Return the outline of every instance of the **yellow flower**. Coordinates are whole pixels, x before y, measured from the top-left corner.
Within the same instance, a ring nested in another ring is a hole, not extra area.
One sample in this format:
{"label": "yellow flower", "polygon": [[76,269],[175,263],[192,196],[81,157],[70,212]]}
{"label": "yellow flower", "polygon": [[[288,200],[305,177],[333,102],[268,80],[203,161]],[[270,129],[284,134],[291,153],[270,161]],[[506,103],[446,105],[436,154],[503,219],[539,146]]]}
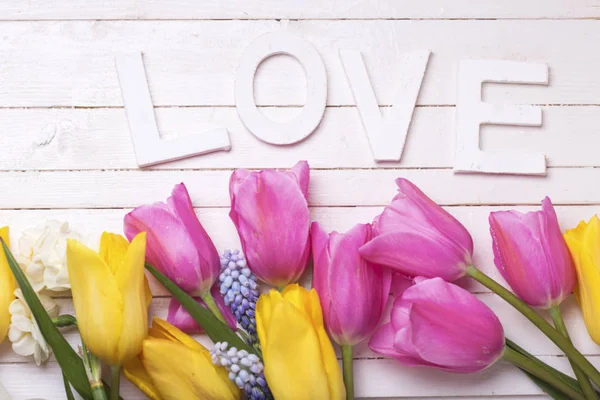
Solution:
{"label": "yellow flower", "polygon": [[70,279],[75,310],[82,339],[93,354],[111,366],[119,365],[137,355],[142,350],[142,342],[147,335],[148,327],[148,308],[150,296],[144,272],[146,237],[145,233],[140,233],[129,244],[123,236],[104,232],[101,241],[99,254],[75,240],[67,240],[67,265]]}
{"label": "yellow flower", "polygon": [[564,234],[564,238],[568,246],[576,268],[578,281],[575,291],[575,295],[582,310],[588,332],[591,337],[596,343],[600,344],[600,220],[596,215],[587,223],[583,220],[576,228],[569,230]]}
{"label": "yellow flower", "polygon": [[262,349],[265,368],[265,377],[275,398],[279,400],[291,399],[296,400],[308,399],[331,400],[345,398],[345,391],[339,366],[333,347],[324,329],[322,312],[318,296],[314,289],[309,291],[295,284],[287,286],[282,293],[274,290],[260,296],[257,306],[257,331]]}
{"label": "yellow flower", "polygon": [[222,367],[217,367],[212,363],[210,352],[200,344],[174,326],[163,320],[154,317],[148,338],[144,340],[142,354],[124,364],[124,375],[152,400],[171,400],[194,399],[217,400],[239,399],[241,395],[240,391],[237,387],[228,377],[227,371]]}
{"label": "yellow flower", "polygon": [[[16,286],[15,280],[10,268],[4,251],[1,251],[0,258],[0,342],[1,344],[7,335],[11,317],[9,311],[9,306],[15,297],[14,294]],[[8,226],[0,228],[0,236],[9,246],[9,230]]]}

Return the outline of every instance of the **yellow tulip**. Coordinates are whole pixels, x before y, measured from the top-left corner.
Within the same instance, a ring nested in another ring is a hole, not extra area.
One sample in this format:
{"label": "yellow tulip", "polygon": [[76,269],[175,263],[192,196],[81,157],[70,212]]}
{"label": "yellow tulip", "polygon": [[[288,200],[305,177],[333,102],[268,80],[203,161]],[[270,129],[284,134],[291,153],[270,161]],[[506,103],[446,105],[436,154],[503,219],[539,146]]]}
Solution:
{"label": "yellow tulip", "polygon": [[332,344],[325,331],[319,297],[314,289],[309,291],[295,284],[287,286],[282,293],[274,290],[260,296],[256,309],[257,331],[262,349],[265,368],[265,377],[275,398],[279,400],[291,399],[296,400],[308,399],[331,400],[345,398],[345,390],[340,369]]}
{"label": "yellow tulip", "polygon": [[583,220],[576,228],[569,230],[564,234],[564,238],[570,251],[572,257],[576,268],[578,281],[575,291],[576,298],[582,310],[586,326],[589,334],[596,343],[600,344],[600,220],[596,215],[587,223]]}
{"label": "yellow tulip", "polygon": [[233,400],[239,399],[241,395],[240,391],[234,383],[228,378],[228,374],[225,368],[216,366],[212,363],[210,352],[199,343],[166,321],[154,317],[148,338],[144,340],[142,354],[124,364],[124,372],[126,377],[148,396],[151,400],[180,400],[184,399]]}
{"label": "yellow tulip", "polygon": [[[9,306],[15,297],[14,295],[16,284],[14,277],[8,264],[7,258],[3,251],[1,251],[0,258],[0,342],[1,344],[6,337],[10,323],[10,319]],[[0,229],[0,236],[9,246],[9,228],[6,226]]]}
{"label": "yellow tulip", "polygon": [[92,353],[109,365],[116,366],[136,356],[142,350],[142,342],[148,333],[148,308],[150,297],[144,271],[146,240],[146,233],[140,233],[129,243],[123,236],[104,232],[101,241],[99,254],[75,240],[69,240],[67,244],[67,265],[70,279],[75,310],[82,339]]}

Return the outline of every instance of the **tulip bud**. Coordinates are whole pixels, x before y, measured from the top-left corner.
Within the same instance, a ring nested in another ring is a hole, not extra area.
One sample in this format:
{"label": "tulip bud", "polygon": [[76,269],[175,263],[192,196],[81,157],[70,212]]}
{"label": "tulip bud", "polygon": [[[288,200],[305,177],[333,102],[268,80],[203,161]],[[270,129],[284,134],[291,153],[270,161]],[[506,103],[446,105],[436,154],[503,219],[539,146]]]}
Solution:
{"label": "tulip bud", "polygon": [[340,345],[353,345],[362,341],[373,332],[379,322],[387,302],[391,283],[391,269],[369,262],[359,256],[359,248],[372,238],[372,230],[369,224],[358,224],[345,234],[334,232],[328,234],[314,221],[311,230],[312,244],[314,256],[313,285],[319,296],[327,329],[333,340]]}
{"label": "tulip bud", "polygon": [[549,198],[547,196],[542,202],[542,210],[523,214],[513,210],[493,212],[489,215],[490,230],[493,242],[494,260],[496,266],[504,278],[519,297],[531,306],[548,309],[561,303],[565,298],[571,294],[576,283],[576,275],[574,266],[560,229],[555,211]]}
{"label": "tulip bud", "polygon": [[310,242],[309,237],[310,219],[307,201],[309,174],[309,167],[306,161],[301,161],[289,171],[265,170],[258,172],[251,172],[241,169],[234,172],[230,180],[231,211],[229,215],[237,229],[248,265],[258,278],[273,286],[282,287],[298,280],[306,268],[310,251]]}
{"label": "tulip bud", "polygon": [[220,265],[219,256],[215,246],[196,216],[187,190],[184,184],[180,183],[174,187],[171,197],[167,198],[167,203],[155,203],[151,205],[143,205],[136,208],[124,217],[124,233],[130,241],[139,232],[147,232],[147,241],[146,260],[189,294],[200,296],[207,294],[219,275]]}
{"label": "tulip bud", "polygon": [[360,248],[360,254],[371,262],[388,266],[403,274],[411,277],[420,276],[431,278],[440,277],[449,282],[453,281],[465,275],[467,267],[472,263],[473,244],[471,236],[462,224],[428,197],[408,180],[399,177],[396,181],[399,193],[376,219],[373,224],[376,234],[375,238]]}
{"label": "tulip bud", "polygon": [[491,309],[466,290],[438,278],[429,279],[415,278],[415,285],[409,288],[400,296],[395,299],[391,314],[391,321],[377,330],[370,340],[369,347],[375,352],[392,357],[403,364],[411,366],[427,366],[457,373],[469,373],[483,370],[498,360],[503,354],[505,340],[502,325]]}

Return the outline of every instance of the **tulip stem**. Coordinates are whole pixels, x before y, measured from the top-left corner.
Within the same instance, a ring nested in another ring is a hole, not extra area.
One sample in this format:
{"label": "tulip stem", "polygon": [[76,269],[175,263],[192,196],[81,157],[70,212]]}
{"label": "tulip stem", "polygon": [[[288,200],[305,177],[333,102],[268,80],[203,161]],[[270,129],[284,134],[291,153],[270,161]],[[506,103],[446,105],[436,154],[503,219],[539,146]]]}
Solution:
{"label": "tulip stem", "polygon": [[115,366],[111,366],[111,391],[110,400],[119,400],[120,382],[120,369],[121,369],[120,365],[113,365]]}
{"label": "tulip stem", "polygon": [[509,347],[505,347],[503,358],[507,361],[537,377],[565,394],[574,400],[587,400],[582,393],[578,391],[568,384],[560,379],[556,379],[556,376],[537,364],[532,360]]}
{"label": "tulip stem", "polygon": [[201,298],[204,302],[208,309],[212,312],[214,316],[224,323],[227,324],[226,320],[225,319],[219,309],[210,291],[208,291],[200,295]]}
{"label": "tulip stem", "polygon": [[346,389],[346,400],[354,400],[354,392],[353,369],[353,345],[341,345],[342,353],[343,375],[344,384]]}
{"label": "tulip stem", "polygon": [[[599,400],[596,392],[592,386],[588,378],[583,371],[579,368],[577,364],[570,360],[571,365],[577,379],[586,399],[589,400]],[[568,341],[572,343],[566,326],[558,305],[548,309],[554,323],[555,327]]]}
{"label": "tulip stem", "polygon": [[534,310],[511,292],[478,269],[472,265],[467,268],[466,274],[474,279],[495,293],[511,305],[527,318],[566,354],[572,362],[576,364],[596,385],[600,386],[600,372],[574,347],[570,341],[566,339],[549,323]]}

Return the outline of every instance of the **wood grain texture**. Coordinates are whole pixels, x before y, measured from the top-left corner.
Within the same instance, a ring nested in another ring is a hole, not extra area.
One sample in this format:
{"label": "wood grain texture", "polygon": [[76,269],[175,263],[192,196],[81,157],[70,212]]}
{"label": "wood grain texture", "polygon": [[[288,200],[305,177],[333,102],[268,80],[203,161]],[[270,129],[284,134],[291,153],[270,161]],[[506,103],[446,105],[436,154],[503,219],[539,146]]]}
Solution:
{"label": "wood grain texture", "polygon": [[[6,22],[0,26],[1,48],[4,54],[11,54],[2,62],[2,85],[0,89],[0,107],[121,106],[122,102],[114,61],[115,54],[142,50],[153,103],[158,106],[234,106],[234,75],[244,48],[261,34],[281,28],[279,21],[212,21],[76,21]],[[597,94],[600,90],[600,58],[592,38],[600,36],[600,20],[523,20],[489,21],[482,20],[414,21],[366,21],[346,20],[324,21],[289,21],[287,29],[302,36],[316,46],[328,70],[328,105],[354,105],[338,54],[340,48],[361,50],[379,105],[390,105],[399,88],[395,85],[404,53],[427,48],[433,52],[418,101],[422,105],[454,105],[456,96],[456,64],[459,59],[500,59],[546,63],[550,68],[550,86],[489,84],[484,89],[484,100],[503,103],[540,104],[598,104]],[[305,95],[302,69],[291,57],[279,56],[266,61],[258,70],[255,83],[255,97],[258,105],[303,105]]]}
{"label": "wood grain texture", "polygon": [[129,19],[133,20],[154,19],[276,19],[284,18],[295,19],[328,19],[355,18],[359,19],[420,18],[442,19],[447,18],[591,18],[600,16],[600,2],[596,0],[572,0],[568,1],[554,0],[506,0],[501,3],[494,0],[482,0],[475,2],[467,0],[450,1],[446,0],[410,0],[399,2],[395,0],[351,0],[341,3],[336,0],[305,0],[301,2],[293,0],[270,0],[258,1],[228,0],[199,2],[192,0],[171,0],[167,6],[159,0],[95,0],[87,1],[85,7],[74,7],[66,0],[16,2],[8,0],[1,0],[0,7],[3,11],[0,18],[4,20],[85,19],[99,20],[106,19]]}

